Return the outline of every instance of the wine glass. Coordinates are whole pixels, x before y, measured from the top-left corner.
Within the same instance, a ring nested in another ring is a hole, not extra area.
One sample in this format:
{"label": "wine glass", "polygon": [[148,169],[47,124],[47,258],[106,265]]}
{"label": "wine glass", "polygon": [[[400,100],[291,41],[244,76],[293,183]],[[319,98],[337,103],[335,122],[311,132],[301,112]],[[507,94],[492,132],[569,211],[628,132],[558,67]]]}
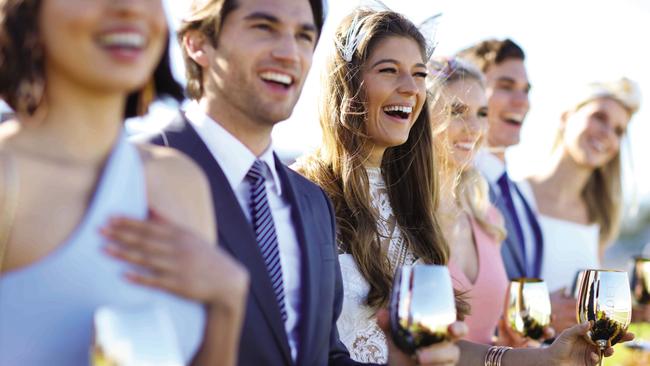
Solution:
{"label": "wine glass", "polygon": [[646,305],[650,304],[650,258],[646,257],[635,257],[634,268],[632,272],[631,287],[634,298],[637,304]]}
{"label": "wine glass", "polygon": [[598,347],[601,355],[599,364],[602,364],[602,354],[605,349],[618,343],[626,332],[631,320],[632,306],[629,282],[627,272],[610,270],[592,270],[584,270],[581,277],[577,307],[577,319],[579,323],[590,321],[592,326],[588,334],[588,340]]}
{"label": "wine glass", "polygon": [[506,323],[510,328],[522,336],[535,340],[541,339],[544,334],[544,328],[550,324],[551,314],[551,306],[549,292],[546,284],[543,280],[536,278],[518,278],[510,281],[506,297],[505,315]]}
{"label": "wine glass", "polygon": [[416,349],[447,340],[449,336],[448,327],[456,321],[456,315],[455,298],[450,276],[446,266],[417,264],[413,266],[403,266],[396,273],[390,301],[390,318],[392,338],[397,347],[408,354],[414,354]]}
{"label": "wine glass", "polygon": [[93,342],[90,352],[90,364],[94,366],[127,365],[154,365],[179,366],[184,364],[181,349],[178,343],[178,335],[174,329],[174,325],[166,309],[156,304],[151,305],[103,306],[95,311],[93,322],[94,328]]}

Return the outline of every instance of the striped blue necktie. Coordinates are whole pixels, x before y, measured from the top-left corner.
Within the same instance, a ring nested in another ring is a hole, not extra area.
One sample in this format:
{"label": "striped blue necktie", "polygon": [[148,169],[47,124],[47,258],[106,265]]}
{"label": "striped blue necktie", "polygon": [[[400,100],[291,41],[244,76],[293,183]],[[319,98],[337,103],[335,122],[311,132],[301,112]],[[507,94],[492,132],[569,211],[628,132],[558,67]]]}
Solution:
{"label": "striped blue necktie", "polygon": [[281,316],[283,321],[287,321],[287,314],[285,304],[285,299],[282,275],[282,269],[280,260],[277,236],[266,193],[264,171],[266,164],[260,160],[256,160],[246,176],[251,185],[251,192],[250,203],[251,217],[256,239],[265,262],[275,296],[280,309]]}

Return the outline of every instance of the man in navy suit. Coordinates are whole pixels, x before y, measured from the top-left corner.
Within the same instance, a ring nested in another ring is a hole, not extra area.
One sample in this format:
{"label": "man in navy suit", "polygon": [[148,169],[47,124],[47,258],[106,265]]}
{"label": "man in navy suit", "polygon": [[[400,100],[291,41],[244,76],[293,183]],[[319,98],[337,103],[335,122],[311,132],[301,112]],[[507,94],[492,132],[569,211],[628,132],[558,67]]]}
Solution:
{"label": "man in navy suit", "polygon": [[[336,325],[342,302],[342,287],[337,257],[335,221],[331,203],[320,188],[282,165],[273,151],[271,133],[274,125],[290,115],[301,91],[323,23],[323,5],[320,0],[196,0],[189,16],[178,31],[187,68],[188,92],[194,102],[160,133],[150,138],[150,142],[175,148],[185,153],[198,163],[209,177],[217,220],[219,243],[250,271],[251,285],[238,357],[240,365],[354,365],[338,336]],[[453,343],[443,343],[420,351],[418,363],[454,364],[460,355]],[[416,360],[393,350],[390,362],[402,365],[413,364]]]}

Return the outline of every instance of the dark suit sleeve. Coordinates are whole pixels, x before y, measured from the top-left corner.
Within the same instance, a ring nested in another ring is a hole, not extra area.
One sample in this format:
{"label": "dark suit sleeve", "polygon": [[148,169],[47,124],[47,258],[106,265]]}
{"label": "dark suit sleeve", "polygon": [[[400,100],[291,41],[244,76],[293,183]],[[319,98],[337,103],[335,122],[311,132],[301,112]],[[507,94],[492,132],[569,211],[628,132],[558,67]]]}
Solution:
{"label": "dark suit sleeve", "polygon": [[[335,260],[335,271],[336,275],[335,282],[335,294],[332,315],[332,322],[330,340],[329,365],[334,366],[370,365],[375,364],[366,364],[357,362],[351,359],[348,351],[345,346],[340,340],[336,323],[341,312],[343,300],[343,289],[341,273],[338,260]],[[332,249],[337,254],[335,217],[331,202],[324,192],[321,191],[323,194],[328,207],[331,225]]]}

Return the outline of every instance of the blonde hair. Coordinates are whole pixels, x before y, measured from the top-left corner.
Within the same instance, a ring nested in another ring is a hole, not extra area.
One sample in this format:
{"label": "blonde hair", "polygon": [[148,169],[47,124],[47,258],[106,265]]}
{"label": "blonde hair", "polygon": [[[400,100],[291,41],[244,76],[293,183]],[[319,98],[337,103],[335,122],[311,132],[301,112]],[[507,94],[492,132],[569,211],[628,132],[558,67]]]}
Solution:
{"label": "blonde hair", "polygon": [[[618,152],[609,162],[593,171],[581,193],[581,197],[587,208],[588,218],[591,222],[599,225],[599,243],[601,247],[605,246],[615,240],[619,233],[622,213],[622,187],[621,156],[620,148]],[[637,83],[627,78],[623,77],[617,80],[601,82],[594,82],[587,84],[576,93],[574,105],[568,109],[570,113],[574,113],[593,101],[600,99],[610,99],[616,101],[628,112],[630,120],[639,109],[641,96]],[[559,128],[553,148],[554,152],[562,143],[564,128]]]}
{"label": "blonde hair", "polygon": [[[618,236],[622,211],[621,157],[620,148],[616,155],[608,162],[604,166],[595,168],[581,192],[581,197],[587,208],[588,219],[591,223],[595,223],[599,225],[599,242],[600,246],[605,246],[614,240]],[[564,134],[564,128],[559,128],[552,150],[555,151],[562,146]],[[589,101],[580,103],[572,112],[576,112],[594,99]]]}
{"label": "blonde hair", "polygon": [[431,115],[434,126],[434,148],[439,166],[443,167],[438,173],[451,179],[442,179],[442,181],[450,182],[451,187],[445,187],[447,192],[452,193],[455,200],[463,207],[469,211],[468,212],[485,231],[494,237],[496,241],[501,242],[506,236],[505,229],[502,224],[493,222],[489,215],[491,204],[489,200],[489,186],[484,177],[472,166],[468,166],[460,172],[455,172],[451,165],[450,160],[452,148],[444,133],[449,124],[450,110],[449,98],[445,98],[445,87],[455,82],[468,79],[477,81],[481,87],[485,88],[484,76],[474,65],[457,58],[435,58],[429,61],[430,76],[428,82],[428,89],[431,97],[432,105]]}

